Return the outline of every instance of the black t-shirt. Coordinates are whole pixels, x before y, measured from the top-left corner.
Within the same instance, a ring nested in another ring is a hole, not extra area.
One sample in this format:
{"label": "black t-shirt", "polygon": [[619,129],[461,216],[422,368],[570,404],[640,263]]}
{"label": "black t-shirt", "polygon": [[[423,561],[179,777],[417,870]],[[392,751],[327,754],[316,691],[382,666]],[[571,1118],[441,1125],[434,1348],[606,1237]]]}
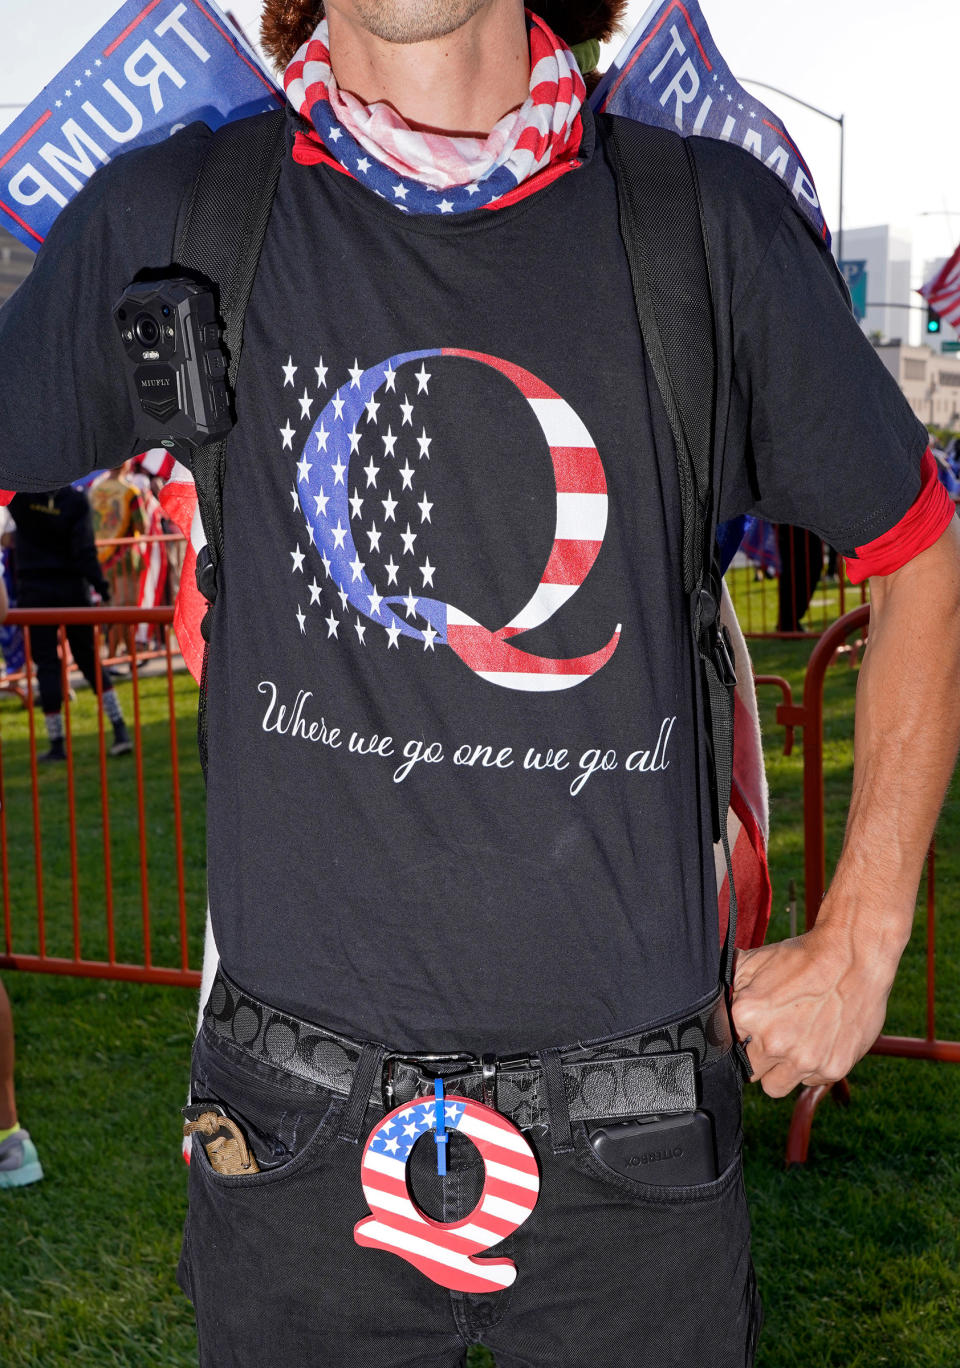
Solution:
{"label": "black t-shirt", "polygon": [[110,591],[97,555],[89,500],[84,492],[68,486],[48,493],[30,495],[17,493],[8,507],[16,525],[15,549],[18,589],[22,593],[25,586],[52,580],[85,580],[101,593]]}
{"label": "black t-shirt", "polygon": [[[266,1000],[345,1031],[405,1048],[523,1050],[631,1029],[707,996],[718,980],[717,909],[694,656],[681,583],[679,490],[669,428],[643,353],[604,140],[606,124],[586,117],[582,167],[509,208],[460,215],[408,216],[333,169],[285,164],[248,314],[224,496],[225,550],[209,670],[208,877],[216,937],[226,971]],[[810,526],[845,551],[892,527],[917,495],[925,436],[846,308],[834,270],[776,179],[742,150],[703,141],[697,148],[718,301],[721,392],[731,396],[715,478],[723,518],[750,511]],[[168,261],[178,203],[202,155],[207,134],[197,128],[105,167],[58,221],[30,279],[0,314],[0,486],[45,486],[131,454],[135,443],[109,310],[136,270]]]}

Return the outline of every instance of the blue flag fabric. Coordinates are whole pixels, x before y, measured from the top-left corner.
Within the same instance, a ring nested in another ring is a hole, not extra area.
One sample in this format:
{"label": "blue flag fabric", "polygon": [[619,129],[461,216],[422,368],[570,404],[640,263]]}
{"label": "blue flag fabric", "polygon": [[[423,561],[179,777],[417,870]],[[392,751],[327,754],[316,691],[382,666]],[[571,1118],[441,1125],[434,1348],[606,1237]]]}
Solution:
{"label": "blue flag fabric", "polygon": [[653,0],[589,100],[594,110],[623,116],[676,131],[685,136],[704,136],[735,143],[751,152],[786,182],[815,230],[829,247],[831,241],[811,172],[780,119],[739,84],[719,52],[696,0]]}
{"label": "blue flag fabric", "polygon": [[121,151],[162,140],[186,124],[200,119],[212,129],[232,120],[283,105],[283,93],[218,7],[209,0],[128,0],[0,137],[0,224],[33,250],[38,250],[58,214],[100,166]]}
{"label": "blue flag fabric", "polygon": [[[37,251],[58,214],[98,168],[119,151],[164,139],[184,124],[200,119],[213,129],[231,120],[277,107],[284,98],[273,79],[212,0],[128,0],[0,137],[0,222],[27,246]],[[829,246],[830,238],[810,171],[779,118],[738,84],[716,47],[696,0],[654,0],[590,98],[593,108],[680,131],[738,143],[754,153],[789,185],[805,214]]]}

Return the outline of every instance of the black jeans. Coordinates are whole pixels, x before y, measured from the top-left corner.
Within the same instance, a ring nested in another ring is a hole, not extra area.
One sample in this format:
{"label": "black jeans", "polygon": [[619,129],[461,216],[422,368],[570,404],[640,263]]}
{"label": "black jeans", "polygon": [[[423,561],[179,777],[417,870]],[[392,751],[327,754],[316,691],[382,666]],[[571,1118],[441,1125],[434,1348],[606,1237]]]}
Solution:
{"label": "black jeans", "polygon": [[[750,1255],[749,1223],[741,1169],[740,1084],[732,1053],[701,1073],[701,1106],[714,1116],[721,1177],[696,1187],[653,1187],[614,1172],[594,1155],[585,1123],[573,1122],[574,1152],[554,1155],[549,1132],[528,1133],[541,1167],[540,1200],[525,1223],[490,1253],[513,1259],[519,1273],[511,1288],[487,1295],[443,1290],[394,1254],[356,1245],[353,1225],[369,1214],[359,1180],[362,1147],[337,1136],[344,1099],[243,1053],[203,1028],[193,1051],[192,1100],[218,1102],[243,1128],[262,1170],[251,1176],[218,1175],[195,1137],[189,1183],[189,1208],[178,1278],[196,1310],[201,1368],[453,1368],[464,1363],[467,1345],[482,1342],[504,1368],[750,1368],[762,1317]],[[437,1221],[463,1220],[479,1200],[484,1175],[479,1153],[464,1135],[450,1134],[447,1178],[437,1177],[436,1145],[425,1135],[411,1154],[408,1179],[420,1209]],[[369,1108],[365,1136],[383,1113]]]}
{"label": "black jeans", "polygon": [[[58,651],[59,629],[56,625],[44,626],[35,625],[29,629],[32,655],[36,669],[42,708],[45,714],[59,713],[63,703],[60,656]],[[21,581],[18,587],[18,606],[22,608],[43,607],[89,607],[85,581],[79,578],[49,578]],[[74,661],[93,691],[97,692],[94,634],[92,626],[73,624],[65,629]],[[113,688],[113,677],[109,668],[103,667],[101,673],[103,691]]]}

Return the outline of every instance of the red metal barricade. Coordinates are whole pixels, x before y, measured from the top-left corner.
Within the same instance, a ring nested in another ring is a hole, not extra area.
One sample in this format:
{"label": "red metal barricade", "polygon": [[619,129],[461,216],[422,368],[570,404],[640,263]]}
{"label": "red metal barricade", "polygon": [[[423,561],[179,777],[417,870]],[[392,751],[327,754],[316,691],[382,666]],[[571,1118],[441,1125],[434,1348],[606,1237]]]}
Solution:
{"label": "red metal barricade", "polygon": [[[193,738],[196,694],[174,646],[171,609],[103,608],[14,610],[8,620],[25,628],[28,680],[31,676],[30,626],[59,625],[67,759],[61,794],[51,772],[41,776],[37,761],[38,725],[32,687],[26,690],[22,710],[9,701],[0,712],[0,872],[4,938],[0,967],[198,987],[203,935],[204,884],[202,790]],[[803,727],[806,924],[812,926],[827,882],[823,750],[824,682],[828,668],[850,639],[864,637],[870,608],[862,605],[833,624],[819,640],[807,667],[802,704],[793,702],[787,682],[772,675],[756,681],[782,690],[776,719],[787,728],[786,753],[791,749],[794,728]],[[120,807],[113,799],[119,773],[110,761],[102,707],[90,692],[72,704],[65,624],[89,624],[94,631],[98,696],[102,679],[101,631],[114,624],[125,632],[132,673],[120,686],[132,710],[133,772]],[[926,1034],[921,1038],[881,1036],[873,1047],[874,1053],[960,1062],[960,1042],[937,1039],[935,1015],[935,851],[931,848],[927,869]],[[844,1102],[850,1093],[844,1080],[831,1088],[804,1088],[794,1111],[787,1151],[788,1164],[806,1160],[814,1112],[828,1092]],[[144,664],[133,647],[134,626],[147,622],[162,636],[162,660]],[[160,714],[170,738],[160,746],[150,741],[151,773],[147,773],[144,736],[146,692],[151,711]],[[84,896],[83,859],[95,839],[99,850],[95,897]],[[165,874],[151,878],[159,827],[171,844]],[[185,827],[194,849],[186,851],[183,793],[188,766],[197,817]],[[157,799],[159,755],[169,749],[164,795]],[[64,822],[51,822],[48,807],[59,798],[66,810]],[[76,716],[83,709],[87,735],[75,745]],[[181,762],[180,726],[189,738],[189,761]],[[20,717],[21,737],[9,736],[8,718]],[[90,737],[90,708],[96,712],[96,739]],[[89,940],[102,943],[102,954],[88,953]],[[95,800],[99,816],[92,820],[88,805]],[[14,787],[21,802],[10,802]],[[856,644],[849,660],[859,658]]]}
{"label": "red metal barricade", "polygon": [[[203,822],[198,812],[192,824],[190,892],[185,861],[180,727],[193,739],[196,692],[177,652],[171,628],[173,609],[169,608],[116,608],[13,610],[8,620],[24,627],[28,681],[32,675],[30,627],[59,626],[66,761],[40,769],[37,759],[40,724],[32,686],[25,689],[24,710],[0,713],[0,871],[2,875],[4,941],[0,967],[197,987],[201,974],[190,965],[203,953]],[[133,743],[133,756],[111,759],[100,697],[103,681],[101,631],[114,627],[125,633],[130,679],[115,680]],[[70,673],[65,626],[90,625],[94,636],[96,698],[90,690],[71,700],[71,684],[80,681]],[[161,659],[145,666],[133,645],[134,628],[149,623],[162,639]],[[192,743],[189,762],[196,803],[202,803],[199,764]],[[165,728],[169,737],[157,743],[151,729],[148,772],[144,733],[147,728]],[[23,875],[32,845],[32,895],[28,893]],[[81,711],[84,735],[78,743],[76,720]],[[163,870],[151,886],[151,866]],[[100,954],[86,952],[92,942]]]}
{"label": "red metal barricade", "polygon": [[[104,574],[111,587],[111,608],[149,608],[164,607],[175,604],[187,540],[179,533],[142,535],[128,538],[102,539],[97,541],[97,548],[131,549],[136,552],[135,573],[130,584],[125,584],[118,570],[107,567]],[[134,637],[124,633],[119,622],[103,622],[109,627],[103,655],[104,664],[129,667],[132,642],[140,665],[152,659],[162,659],[164,655],[162,628],[155,625],[147,615],[137,618],[137,632]],[[15,693],[26,698],[26,674],[22,669],[0,675],[0,693]],[[141,582],[145,565],[149,562],[154,551],[159,551],[163,561],[163,569],[158,581],[150,579],[149,587]],[[10,617],[10,625],[17,625],[18,618]]]}
{"label": "red metal barricade", "polygon": [[741,549],[725,577],[742,630],[747,638],[801,640],[822,633],[854,606],[868,602],[868,583],[853,587],[847,580],[842,556],[836,556],[817,539],[799,529],[770,526],[770,534],[776,538],[776,553],[771,547],[768,555]]}
{"label": "red metal barricade", "polygon": [[[790,709],[793,704],[793,693],[789,682],[780,676],[766,675],[754,675],[754,688],[772,687],[780,690],[782,697],[781,709]],[[795,737],[794,726],[788,722],[784,722],[785,735],[783,751],[783,756],[788,757],[792,755]],[[778,720],[782,720],[778,712]]]}
{"label": "red metal barricade", "polygon": [[[850,637],[865,638],[869,622],[869,606],[862,606],[845,615],[823,634],[812,654],[805,674],[803,704],[782,703],[777,710],[778,721],[790,727],[803,727],[804,853],[806,927],[813,927],[826,887],[826,838],[823,752],[824,684],[827,671]],[[926,1034],[921,1038],[881,1035],[872,1048],[872,1053],[920,1059],[960,1062],[960,1042],[940,1040],[936,1034],[935,996],[936,922],[935,895],[935,844],[931,845],[927,861],[925,900],[926,908]],[[849,1102],[849,1089],[845,1079],[834,1085],[802,1088],[793,1113],[786,1154],[787,1164],[805,1162],[808,1152],[811,1129],[816,1109],[829,1093],[840,1103]]]}

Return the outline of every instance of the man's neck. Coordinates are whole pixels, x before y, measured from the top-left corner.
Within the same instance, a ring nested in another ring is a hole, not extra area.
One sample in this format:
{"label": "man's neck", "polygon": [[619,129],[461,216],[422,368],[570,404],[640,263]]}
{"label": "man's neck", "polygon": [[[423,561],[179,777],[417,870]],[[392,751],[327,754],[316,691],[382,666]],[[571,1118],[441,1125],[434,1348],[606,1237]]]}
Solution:
{"label": "man's neck", "polygon": [[367,104],[385,102],[398,112],[412,128],[453,134],[486,136],[502,116],[524,104],[529,92],[530,60],[525,18],[522,7],[507,0],[494,0],[458,29],[441,38],[415,43],[392,43],[377,37],[330,4],[328,13],[331,65],[339,86]]}

